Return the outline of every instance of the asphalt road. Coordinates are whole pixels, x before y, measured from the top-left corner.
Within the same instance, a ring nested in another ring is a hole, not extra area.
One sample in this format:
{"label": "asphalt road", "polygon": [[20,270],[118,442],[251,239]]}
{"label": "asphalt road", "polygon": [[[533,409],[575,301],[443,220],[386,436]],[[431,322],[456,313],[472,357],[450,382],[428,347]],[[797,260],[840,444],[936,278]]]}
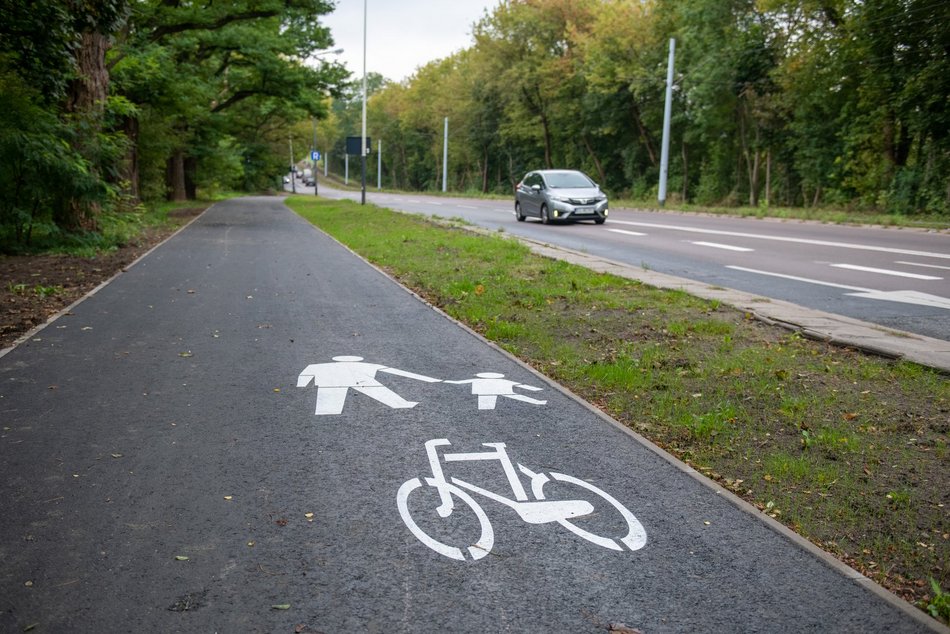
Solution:
{"label": "asphalt road", "polygon": [[[806,222],[766,220],[640,211],[613,208],[606,224],[543,225],[535,221],[516,222],[512,202],[502,201],[369,192],[367,197],[370,202],[410,212],[461,218],[480,226],[562,246],[671,275],[787,301],[810,308],[851,317],[887,327],[950,341],[950,234],[917,230],[841,226]],[[320,185],[320,196],[359,199],[360,194]],[[312,193],[314,188],[298,186],[298,194]]]}
{"label": "asphalt road", "polygon": [[791,537],[780,528],[437,312],[289,211],[277,197],[220,202],[179,234],[0,360],[0,632],[70,632],[461,632],[512,631],[601,632],[622,625],[645,632],[924,632],[933,626],[925,617]]}

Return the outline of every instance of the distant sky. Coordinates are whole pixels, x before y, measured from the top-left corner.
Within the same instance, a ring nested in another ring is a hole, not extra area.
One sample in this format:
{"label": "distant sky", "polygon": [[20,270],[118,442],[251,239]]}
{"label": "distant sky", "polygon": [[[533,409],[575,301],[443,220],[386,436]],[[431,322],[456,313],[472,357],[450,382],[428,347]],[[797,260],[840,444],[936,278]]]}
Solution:
{"label": "distant sky", "polygon": [[[418,68],[433,60],[443,58],[472,44],[472,25],[482,17],[486,9],[491,10],[499,4],[499,0],[367,0],[367,44],[366,71],[379,73],[391,80],[400,81],[412,75]],[[337,0],[335,12],[322,17],[322,23],[330,27],[335,43],[334,48],[344,48],[344,54],[337,56],[326,56],[344,64],[353,74],[353,80],[362,77],[363,63],[363,15],[364,0]]]}

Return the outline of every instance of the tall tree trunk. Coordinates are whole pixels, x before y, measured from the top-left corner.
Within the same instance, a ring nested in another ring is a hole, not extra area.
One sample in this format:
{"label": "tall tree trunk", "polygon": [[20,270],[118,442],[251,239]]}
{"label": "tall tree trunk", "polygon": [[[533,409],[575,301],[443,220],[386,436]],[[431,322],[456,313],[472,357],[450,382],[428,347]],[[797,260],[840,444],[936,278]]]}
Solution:
{"label": "tall tree trunk", "polygon": [[197,186],[196,182],[197,164],[197,159],[191,155],[184,158],[184,166],[185,189],[187,200],[197,200]]}
{"label": "tall tree trunk", "polygon": [[125,160],[122,165],[122,178],[127,184],[129,194],[135,203],[141,200],[141,193],[140,172],[138,148],[140,125],[138,118],[133,116],[129,116],[124,118],[122,129],[129,142]]}
{"label": "tall tree trunk", "polygon": [[600,181],[600,183],[605,183],[606,179],[605,173],[601,162],[596,155],[586,134],[582,134],[582,140],[591,158],[594,163],[598,173]]}
{"label": "tall tree trunk", "polygon": [[683,140],[681,143],[681,151],[683,170],[683,181],[681,193],[682,197],[682,202],[684,203],[688,202],[688,159],[687,144]]}
{"label": "tall tree trunk", "polygon": [[[103,114],[109,86],[109,74],[105,64],[105,57],[109,44],[109,39],[105,34],[93,31],[87,31],[82,34],[79,48],[76,53],[76,78],[71,82],[66,104],[66,111],[82,120],[85,130],[76,143],[76,149],[84,156],[89,158],[101,127]],[[75,200],[70,200],[64,204],[54,218],[57,224],[68,229],[81,229],[93,230],[97,227],[96,219],[101,208],[95,203],[85,203]]]}
{"label": "tall tree trunk", "polygon": [[187,194],[185,184],[184,153],[182,149],[177,149],[168,160],[166,172],[166,182],[168,193],[168,200],[178,202],[187,201]]}
{"label": "tall tree trunk", "polygon": [[657,157],[653,139],[648,130],[643,123],[640,110],[635,101],[631,106],[633,118],[638,130],[641,143],[646,147],[651,165],[653,167],[657,166]]}
{"label": "tall tree trunk", "polygon": [[766,207],[769,207],[771,202],[771,162],[772,155],[771,148],[767,149],[766,160],[765,193],[765,203]]}
{"label": "tall tree trunk", "polygon": [[545,148],[545,165],[547,169],[553,169],[552,156],[552,145],[549,124],[546,115],[542,113],[541,118]]}
{"label": "tall tree trunk", "polygon": [[488,193],[489,173],[489,149],[486,145],[483,150],[482,182],[482,193]]}

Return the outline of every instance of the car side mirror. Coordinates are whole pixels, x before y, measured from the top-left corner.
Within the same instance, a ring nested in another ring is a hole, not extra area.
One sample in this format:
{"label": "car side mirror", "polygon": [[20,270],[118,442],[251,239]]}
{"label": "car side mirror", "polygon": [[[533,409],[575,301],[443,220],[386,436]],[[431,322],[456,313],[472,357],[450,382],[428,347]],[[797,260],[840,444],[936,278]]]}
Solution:
{"label": "car side mirror", "polygon": [[541,186],[537,184],[533,185],[532,184],[531,188],[533,191],[538,192],[541,190]]}

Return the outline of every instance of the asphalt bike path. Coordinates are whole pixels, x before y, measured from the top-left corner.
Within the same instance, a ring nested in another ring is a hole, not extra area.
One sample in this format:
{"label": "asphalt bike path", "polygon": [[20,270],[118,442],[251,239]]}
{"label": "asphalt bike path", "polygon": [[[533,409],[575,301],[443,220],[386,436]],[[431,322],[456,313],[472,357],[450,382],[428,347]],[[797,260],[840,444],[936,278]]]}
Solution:
{"label": "asphalt bike path", "polygon": [[524,631],[601,632],[624,627],[654,632],[925,632],[937,626],[863,579],[824,558],[649,445],[432,308],[286,208],[278,197],[255,197],[216,204],[183,231],[0,359],[0,632],[339,632]]}

